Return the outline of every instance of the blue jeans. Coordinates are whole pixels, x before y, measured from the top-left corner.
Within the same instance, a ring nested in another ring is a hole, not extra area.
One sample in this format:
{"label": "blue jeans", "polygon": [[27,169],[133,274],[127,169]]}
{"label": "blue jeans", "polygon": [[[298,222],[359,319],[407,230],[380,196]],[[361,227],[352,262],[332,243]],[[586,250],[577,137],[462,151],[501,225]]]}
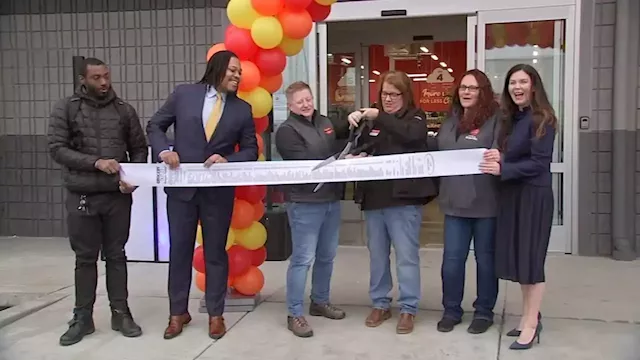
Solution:
{"label": "blue jeans", "polygon": [[286,208],[291,231],[293,248],[287,273],[287,283],[286,298],[288,311],[291,316],[298,317],[303,315],[303,301],[308,271],[313,262],[311,299],[315,304],[329,304],[330,290],[330,284],[335,256],[337,251],[341,218],[341,206],[340,201],[323,203],[287,203]]}
{"label": "blue jeans", "polygon": [[389,295],[393,285],[390,267],[390,247],[392,243],[396,254],[396,268],[399,287],[399,297],[398,301],[401,306],[401,312],[416,315],[421,294],[419,248],[420,250],[419,235],[422,217],[422,206],[401,206],[365,211],[365,217],[370,258],[370,286],[369,293],[374,308],[388,309],[392,300]]}
{"label": "blue jeans", "polygon": [[493,310],[497,300],[498,292],[498,281],[495,271],[495,244],[496,218],[466,218],[446,215],[444,222],[444,251],[441,271],[443,292],[442,304],[444,308],[444,316],[456,320],[461,320],[463,313],[461,303],[463,299],[465,283],[466,262],[470,248],[471,238],[474,242],[474,252],[477,265],[477,297],[473,305],[475,309],[474,318],[493,320],[494,315]]}

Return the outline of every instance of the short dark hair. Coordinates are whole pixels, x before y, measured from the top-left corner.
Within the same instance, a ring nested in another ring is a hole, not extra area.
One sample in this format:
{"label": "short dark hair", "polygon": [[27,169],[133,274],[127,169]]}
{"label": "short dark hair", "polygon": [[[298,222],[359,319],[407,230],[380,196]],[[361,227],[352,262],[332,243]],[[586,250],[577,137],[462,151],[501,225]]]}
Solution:
{"label": "short dark hair", "polygon": [[85,76],[86,76],[87,70],[88,70],[88,66],[99,66],[106,65],[102,60],[95,58],[92,57],[84,59],[80,75]]}
{"label": "short dark hair", "polygon": [[226,75],[226,72],[230,62],[231,58],[238,58],[233,52],[227,50],[223,50],[216,53],[208,60],[206,69],[204,74],[202,78],[199,82],[201,84],[206,84],[217,89],[222,82]]}
{"label": "short dark hair", "polygon": [[309,90],[311,93],[311,89],[310,86],[306,83],[302,81],[297,81],[289,85],[285,91],[285,93],[287,100],[290,100],[291,96],[295,93],[299,91],[305,90]]}

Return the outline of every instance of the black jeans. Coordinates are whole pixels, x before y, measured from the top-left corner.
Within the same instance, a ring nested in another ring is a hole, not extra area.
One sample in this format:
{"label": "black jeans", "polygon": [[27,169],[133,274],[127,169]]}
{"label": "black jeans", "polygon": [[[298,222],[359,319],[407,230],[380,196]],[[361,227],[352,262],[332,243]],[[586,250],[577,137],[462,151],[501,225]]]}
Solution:
{"label": "black jeans", "polygon": [[67,197],[67,220],[70,245],[76,256],[75,277],[75,305],[77,309],[92,311],[96,299],[97,277],[97,261],[101,249],[106,261],[106,285],[111,308],[126,311],[128,310],[127,269],[125,250],[125,245],[128,240],[131,215],[132,196],[119,193],[109,193],[84,195],[68,192]]}

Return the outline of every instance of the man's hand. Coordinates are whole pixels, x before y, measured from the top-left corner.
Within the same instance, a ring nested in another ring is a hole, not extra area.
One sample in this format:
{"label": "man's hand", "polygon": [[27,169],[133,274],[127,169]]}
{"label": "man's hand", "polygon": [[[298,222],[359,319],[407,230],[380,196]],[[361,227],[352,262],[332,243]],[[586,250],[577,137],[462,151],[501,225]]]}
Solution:
{"label": "man's hand", "polygon": [[179,167],[180,161],[179,157],[177,152],[171,151],[162,151],[159,156],[163,163],[169,165],[170,169],[175,169]]}
{"label": "man's hand", "polygon": [[480,164],[479,168],[482,173],[489,174],[497,176],[501,174],[501,168],[500,163],[493,161],[482,161]]}
{"label": "man's hand", "polygon": [[95,162],[94,166],[99,170],[107,174],[115,174],[119,172],[120,170],[120,165],[116,160],[112,159],[100,159]]}
{"label": "man's hand", "polygon": [[129,194],[133,192],[137,187],[135,186],[133,186],[123,181],[119,181],[119,189],[121,193],[125,194]]}
{"label": "man's hand", "polygon": [[226,163],[227,161],[225,158],[218,154],[214,154],[207,159],[204,164],[205,167],[208,168],[213,164],[216,163]]}

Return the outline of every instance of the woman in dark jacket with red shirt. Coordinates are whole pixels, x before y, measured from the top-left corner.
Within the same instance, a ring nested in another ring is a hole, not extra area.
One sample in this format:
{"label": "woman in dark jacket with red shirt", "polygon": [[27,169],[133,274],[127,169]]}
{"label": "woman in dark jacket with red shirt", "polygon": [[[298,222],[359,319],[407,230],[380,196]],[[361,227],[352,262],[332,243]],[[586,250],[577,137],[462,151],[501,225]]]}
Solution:
{"label": "woman in dark jacket with red shirt", "polygon": [[542,330],[539,312],[545,286],[545,273],[544,268],[551,231],[553,215],[554,195],[552,190],[550,166],[552,159],[557,120],[538,72],[531,65],[519,64],[510,69],[507,74],[501,102],[504,114],[499,141],[499,150],[488,150],[480,167],[483,172],[499,176],[501,181],[499,194],[496,241],[496,269],[497,277],[520,283],[523,299],[523,315],[518,327],[506,335],[519,337],[509,348],[516,350],[529,349]]}
{"label": "woman in dark jacket with red shirt", "polygon": [[[399,319],[396,328],[396,333],[405,334],[413,331],[413,320],[417,312],[421,295],[419,250],[420,246],[419,235],[421,224],[423,206],[434,198],[438,192],[432,178],[402,179],[358,182],[356,190],[356,198],[365,214],[370,262],[370,286],[369,293],[373,304],[373,308],[365,323],[368,327],[376,327],[391,317],[389,292],[393,289],[390,267],[390,248],[392,243],[396,253],[397,275],[400,295],[398,301],[401,307]],[[349,122],[355,126],[364,126],[359,146],[352,152],[358,156],[374,156],[420,152],[427,151],[428,132],[425,113],[415,105],[411,79],[403,72],[392,71],[381,76],[378,108],[369,108],[349,114]]]}

